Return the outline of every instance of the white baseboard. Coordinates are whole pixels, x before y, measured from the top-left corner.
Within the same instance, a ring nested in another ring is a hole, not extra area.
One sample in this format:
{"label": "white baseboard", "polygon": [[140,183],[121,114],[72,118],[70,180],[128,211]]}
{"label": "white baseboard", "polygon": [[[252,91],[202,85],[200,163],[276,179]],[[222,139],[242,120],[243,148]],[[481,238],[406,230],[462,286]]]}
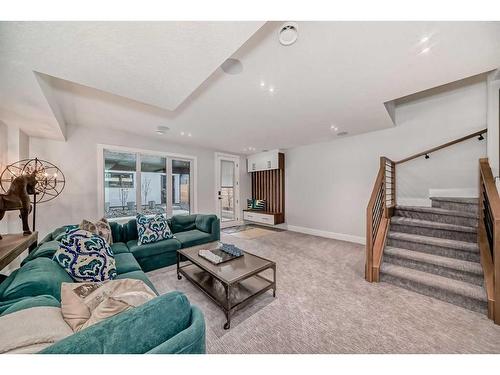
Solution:
{"label": "white baseboard", "polygon": [[356,243],[365,245],[366,239],[363,237],[346,234],[332,232],[315,229],[297,226],[291,225],[285,225],[286,229],[290,231],[313,235],[321,237],[329,238]]}

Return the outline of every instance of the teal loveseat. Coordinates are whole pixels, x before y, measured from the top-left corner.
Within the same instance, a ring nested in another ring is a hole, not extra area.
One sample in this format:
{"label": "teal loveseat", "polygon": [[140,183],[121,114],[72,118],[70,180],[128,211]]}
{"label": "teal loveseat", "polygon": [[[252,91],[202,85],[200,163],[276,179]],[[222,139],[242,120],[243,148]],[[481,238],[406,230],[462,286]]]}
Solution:
{"label": "teal loveseat", "polygon": [[[202,312],[195,306],[191,305],[183,293],[174,291],[160,296],[137,308],[129,310],[67,337],[42,351],[44,353],[205,353],[205,324]],[[193,246],[220,240],[220,220],[214,215],[180,215],[169,218],[169,224],[176,238],[145,245],[137,246],[137,233],[135,219],[125,224],[111,223],[113,242],[111,246],[115,257],[118,279],[130,278],[142,280],[157,292],[145,272],[176,263],[176,251],[181,248]],[[24,309],[37,306],[60,306],[60,287],[63,282],[73,282],[70,276],[51,258],[59,246],[56,237],[64,231],[64,227],[56,230],[45,237],[38,246],[22,263],[21,268],[15,271],[0,284],[0,316]]]}

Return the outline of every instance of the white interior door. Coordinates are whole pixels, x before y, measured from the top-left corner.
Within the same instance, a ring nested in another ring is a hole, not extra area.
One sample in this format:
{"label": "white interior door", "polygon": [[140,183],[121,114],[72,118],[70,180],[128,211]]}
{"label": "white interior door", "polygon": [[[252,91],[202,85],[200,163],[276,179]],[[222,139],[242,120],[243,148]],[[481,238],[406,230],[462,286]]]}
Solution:
{"label": "white interior door", "polygon": [[239,164],[240,160],[238,156],[222,154],[216,154],[216,200],[217,214],[221,221],[221,228],[238,225],[240,219],[239,202]]}

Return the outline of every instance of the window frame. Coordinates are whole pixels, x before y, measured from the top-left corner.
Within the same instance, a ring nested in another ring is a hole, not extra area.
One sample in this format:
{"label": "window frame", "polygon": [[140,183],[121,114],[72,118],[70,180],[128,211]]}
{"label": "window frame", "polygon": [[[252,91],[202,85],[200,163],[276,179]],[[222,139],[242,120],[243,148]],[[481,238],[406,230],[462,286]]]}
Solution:
{"label": "window frame", "polygon": [[[150,150],[121,146],[102,144],[97,144],[97,190],[98,188],[97,211],[99,217],[104,217],[105,213],[104,208],[105,201],[104,150],[133,153],[136,154],[136,163],[135,180],[141,182],[141,154],[164,157],[166,159],[167,207],[165,214],[170,218],[172,215],[172,199],[171,195],[172,177],[172,160],[181,160],[190,162],[190,213],[196,213],[198,196],[197,191],[197,156]],[[136,202],[142,202],[141,184],[136,182]],[[129,217],[111,218],[108,221],[125,222],[136,216],[127,216]],[[137,203],[137,213],[142,212],[142,205]]]}

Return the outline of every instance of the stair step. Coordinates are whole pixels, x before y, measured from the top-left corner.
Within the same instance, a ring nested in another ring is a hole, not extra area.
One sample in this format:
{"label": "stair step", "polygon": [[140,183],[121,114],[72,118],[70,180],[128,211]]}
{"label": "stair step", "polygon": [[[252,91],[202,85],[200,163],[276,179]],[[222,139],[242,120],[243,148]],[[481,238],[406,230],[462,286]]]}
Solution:
{"label": "stair step", "polygon": [[387,245],[393,247],[417,251],[452,258],[475,262],[479,262],[480,259],[478,245],[474,243],[441,238],[398,232],[394,232],[390,230],[388,234]]}
{"label": "stair step", "polygon": [[387,263],[383,263],[381,267],[381,281],[385,281],[412,291],[416,292],[478,312],[485,314],[487,313],[487,300],[486,293],[483,287],[465,282],[409,268]]}
{"label": "stair step", "polygon": [[461,260],[459,259],[446,257],[405,249],[390,247],[385,247],[383,255],[383,261],[389,263],[439,275],[457,280],[468,282],[477,285],[483,285],[484,278],[483,275],[483,270],[480,263]]}
{"label": "stair step", "polygon": [[395,211],[395,215],[403,217],[444,223],[463,226],[476,227],[478,226],[478,217],[476,213],[457,210],[449,210],[440,208],[432,207],[408,206],[401,206],[397,205]]}
{"label": "stair step", "polygon": [[391,231],[400,232],[448,239],[452,239],[469,242],[477,243],[477,228],[473,227],[425,220],[409,218],[407,217],[395,216],[391,218]]}
{"label": "stair step", "polygon": [[444,209],[462,211],[467,212],[471,212],[477,215],[478,211],[478,198],[466,198],[444,197],[431,197],[432,207],[440,208]]}

